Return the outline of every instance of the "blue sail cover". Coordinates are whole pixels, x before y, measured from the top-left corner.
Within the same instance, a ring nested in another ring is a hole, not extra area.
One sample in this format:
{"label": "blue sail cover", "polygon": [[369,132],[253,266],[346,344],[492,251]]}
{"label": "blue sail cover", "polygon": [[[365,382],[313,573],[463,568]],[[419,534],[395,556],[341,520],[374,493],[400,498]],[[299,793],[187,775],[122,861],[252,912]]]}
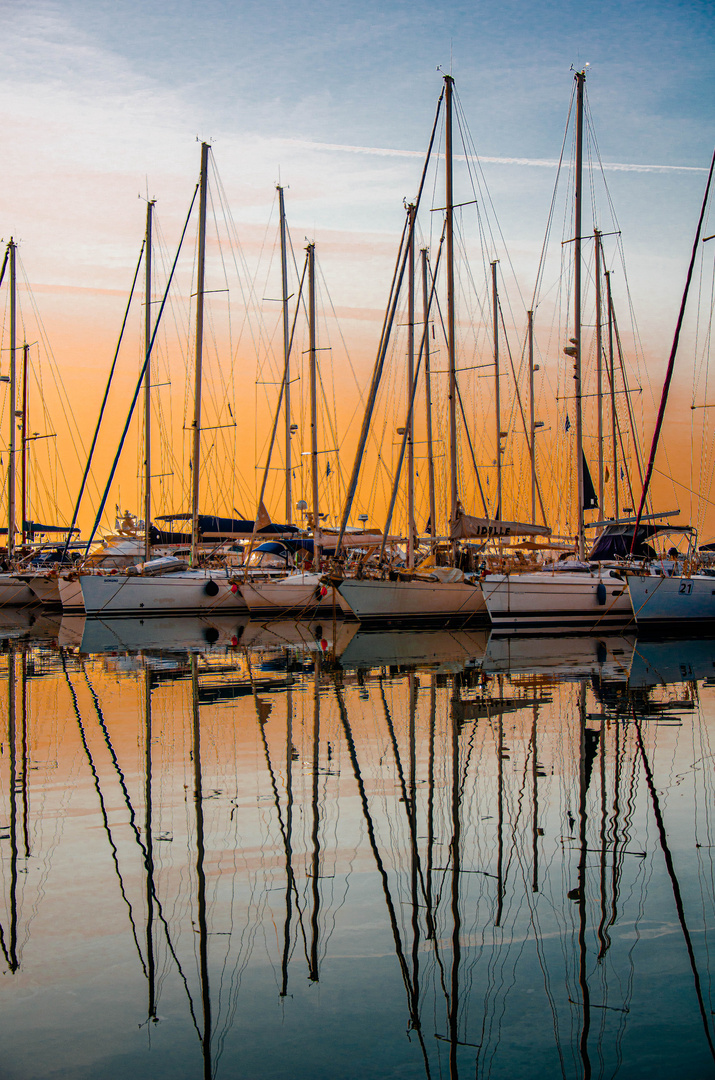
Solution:
{"label": "blue sail cover", "polygon": [[[312,538],[306,537],[301,537],[298,539],[291,539],[276,541],[267,541],[256,546],[254,550],[258,552],[266,551],[273,554],[282,555],[287,552],[293,555],[302,550],[306,551],[312,555],[314,554],[314,542]],[[320,549],[324,555],[329,556],[335,554],[335,544],[331,547],[326,547],[324,543],[320,545]]]}
{"label": "blue sail cover", "polygon": [[[592,561],[600,561],[627,558],[631,555],[631,547],[634,524],[609,524],[597,540],[588,558]],[[654,558],[656,554],[653,548],[646,541],[662,531],[670,531],[657,525],[641,524],[638,529],[636,540],[632,554],[637,558]]]}
{"label": "blue sail cover", "polygon": [[[63,533],[74,533],[78,534],[80,531],[78,527],[72,528],[63,526],[51,525],[46,525],[30,521],[24,521],[24,531],[29,534],[33,540],[35,535],[47,534],[54,533],[58,534]],[[0,528],[0,534],[7,535],[7,526]]]}
{"label": "blue sail cover", "polygon": [[[254,529],[254,520],[236,519],[211,515],[198,515],[198,525],[199,537],[210,533],[210,540],[229,540],[235,538],[250,537]],[[151,544],[185,544],[190,542],[192,536],[187,532],[182,532],[161,530],[152,525],[150,531]],[[257,535],[266,535],[292,533],[298,534],[300,530],[296,526],[271,523],[257,531]],[[177,515],[168,515],[155,519],[160,522],[181,521],[191,522],[191,514],[179,514]]]}

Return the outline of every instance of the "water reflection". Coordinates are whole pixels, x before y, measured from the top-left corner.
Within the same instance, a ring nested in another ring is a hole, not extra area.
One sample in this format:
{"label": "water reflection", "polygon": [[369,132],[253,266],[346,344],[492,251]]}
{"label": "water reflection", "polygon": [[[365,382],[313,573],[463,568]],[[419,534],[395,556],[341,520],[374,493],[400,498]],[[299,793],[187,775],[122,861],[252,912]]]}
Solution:
{"label": "water reflection", "polygon": [[12,628],[4,634],[0,667],[6,728],[1,759],[3,897],[0,915],[6,1076],[499,1077],[712,1075],[715,1058],[709,937],[714,915],[712,730],[715,723],[715,642],[639,642],[631,638],[494,640],[475,633],[366,634],[336,625],[149,621]]}

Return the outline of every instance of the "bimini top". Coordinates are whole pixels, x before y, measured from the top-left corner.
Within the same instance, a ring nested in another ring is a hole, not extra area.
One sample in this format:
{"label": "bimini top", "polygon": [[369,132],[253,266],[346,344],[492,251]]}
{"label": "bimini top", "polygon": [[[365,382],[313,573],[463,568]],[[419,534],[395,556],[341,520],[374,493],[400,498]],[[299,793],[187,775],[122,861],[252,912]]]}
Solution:
{"label": "bimini top", "polygon": [[590,561],[603,561],[617,559],[625,559],[630,557],[652,559],[658,556],[648,541],[659,535],[669,533],[692,533],[692,527],[679,525],[643,523],[638,526],[635,544],[631,553],[631,547],[634,531],[634,523],[613,523],[606,526],[601,536],[597,539],[589,556]]}

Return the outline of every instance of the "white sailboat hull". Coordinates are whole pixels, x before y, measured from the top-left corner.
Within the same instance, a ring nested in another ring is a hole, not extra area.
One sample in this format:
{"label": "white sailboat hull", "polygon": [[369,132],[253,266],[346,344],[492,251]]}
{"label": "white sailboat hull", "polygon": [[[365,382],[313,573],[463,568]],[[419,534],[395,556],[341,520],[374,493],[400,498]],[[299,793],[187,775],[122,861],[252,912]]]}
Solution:
{"label": "white sailboat hull", "polygon": [[558,571],[553,573],[541,572],[506,575],[487,575],[482,582],[485,600],[495,633],[605,633],[610,630],[624,629],[633,623],[633,612],[627,585],[621,578],[606,573],[600,578],[584,573]]}
{"label": "white sailboat hull", "polygon": [[468,581],[448,582],[422,580],[398,581],[363,579],[345,579],[339,587],[339,592],[362,623],[380,625],[444,626],[448,622],[464,623],[468,620],[486,621],[487,613],[481,588],[477,582],[473,583]]}
{"label": "white sailboat hull", "polygon": [[711,629],[715,628],[715,577],[697,575],[687,578],[675,576],[645,576],[628,574],[628,584],[637,625],[679,632],[698,624]]}
{"label": "white sailboat hull", "polygon": [[230,614],[246,612],[246,605],[237,587],[232,584],[226,570],[187,570],[161,576],[143,577],[136,575],[79,575],[85,614],[111,617],[134,617],[148,615],[192,615],[204,613]]}
{"label": "white sailboat hull", "polygon": [[323,584],[319,574],[296,574],[282,579],[241,583],[240,591],[253,618],[265,619],[292,616],[299,618],[311,618],[319,615],[331,619],[334,614],[341,618],[354,616],[348,604],[333,586]]}

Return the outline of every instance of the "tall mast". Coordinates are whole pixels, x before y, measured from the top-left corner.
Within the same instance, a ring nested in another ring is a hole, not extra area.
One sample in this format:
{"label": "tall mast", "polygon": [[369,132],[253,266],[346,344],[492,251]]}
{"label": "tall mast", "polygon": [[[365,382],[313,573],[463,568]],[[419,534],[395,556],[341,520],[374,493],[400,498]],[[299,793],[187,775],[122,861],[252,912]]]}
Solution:
{"label": "tall mast", "polygon": [[[144,418],[145,440],[145,475],[144,479],[145,497],[144,513],[145,527],[145,560],[150,559],[151,549],[150,531],[151,525],[151,365],[147,362],[144,379]],[[151,328],[152,252],[152,223],[154,200],[148,200],[147,205],[145,251],[145,356],[149,354],[151,343]]]}
{"label": "tall mast", "polygon": [[199,480],[201,456],[201,391],[204,301],[205,262],[207,193],[208,163],[209,145],[202,141],[201,148],[200,199],[199,218],[197,288],[194,405],[192,464],[192,523],[191,566],[196,565],[199,536],[198,522],[199,508]]}
{"label": "tall mast", "polygon": [[430,523],[433,549],[435,545],[434,538],[437,534],[435,484],[433,450],[432,423],[431,378],[429,336],[429,295],[428,280],[429,276],[428,261],[428,252],[426,248],[421,250],[422,261],[423,303],[423,330],[425,373],[426,425]]}
{"label": "tall mast", "polygon": [[[310,389],[311,443],[311,473],[313,529],[315,537],[319,528],[318,462],[317,401],[316,321],[315,266],[315,246],[313,242],[307,245],[308,259],[309,297],[309,343]],[[318,565],[319,553],[314,539],[314,564]]]}
{"label": "tall mast", "polygon": [[458,504],[457,466],[456,385],[455,299],[454,294],[454,250],[453,221],[454,215],[453,192],[453,142],[452,138],[453,80],[452,75],[445,75],[446,131],[445,136],[446,188],[446,239],[447,261],[447,295],[448,317],[449,415],[450,487],[450,524],[456,523]]}
{"label": "tall mast", "polygon": [[414,437],[414,413],[412,406],[414,379],[414,332],[415,310],[415,205],[409,204],[408,211],[410,226],[410,246],[408,270],[408,337],[407,376],[407,398],[409,414],[407,438],[408,493],[408,517],[407,566],[411,569],[414,565],[415,517]]}
{"label": "tall mast", "polygon": [[495,518],[499,521],[502,517],[502,444],[500,401],[500,382],[498,314],[497,268],[498,260],[494,260],[491,264],[492,272],[493,327],[494,368],[495,372],[495,413],[496,435],[496,470],[497,504]]}
{"label": "tall mast", "polygon": [[619,518],[619,482],[617,466],[618,461],[617,448],[617,421],[615,395],[615,380],[613,330],[613,310],[610,277],[610,271],[605,272],[607,292],[608,324],[609,354],[609,366],[611,409],[612,462],[614,482],[614,519]]}
{"label": "tall mast", "polygon": [[22,424],[21,455],[21,541],[23,545],[26,541],[26,527],[28,514],[27,499],[27,488],[28,478],[27,474],[28,430],[28,372],[29,346],[26,342],[23,346],[23,371]]}
{"label": "tall mast", "polygon": [[16,246],[12,238],[9,242],[10,264],[10,406],[9,413],[10,423],[8,473],[8,521],[7,550],[8,560],[14,557],[15,542],[16,510],[16,467],[15,463],[16,443],[16,419],[15,415],[16,403]]}
{"label": "tall mast", "polygon": [[284,352],[284,398],[285,420],[285,523],[292,524],[292,474],[291,421],[290,392],[290,333],[288,301],[287,238],[287,229],[285,211],[284,188],[277,184],[279,199],[281,254],[282,295]]}
{"label": "tall mast", "polygon": [[528,311],[528,332],[529,384],[530,418],[529,438],[531,483],[531,523],[536,524],[536,483],[535,460],[535,408],[534,385],[533,321],[533,310]]}
{"label": "tall mast", "polygon": [[582,357],[581,338],[582,334],[581,317],[581,241],[583,166],[583,117],[585,72],[576,72],[575,77],[577,88],[576,174],[575,184],[574,321],[575,355],[574,367],[575,377],[577,464],[578,532],[578,558],[582,560],[585,554],[584,509],[583,430],[581,377]]}
{"label": "tall mast", "polygon": [[604,502],[604,465],[603,442],[603,398],[602,375],[602,306],[601,283],[601,260],[602,256],[601,241],[601,232],[596,228],[594,232],[595,242],[595,279],[596,301],[596,339],[597,361],[596,369],[597,385],[597,432],[598,454],[598,494],[600,514],[603,518]]}

